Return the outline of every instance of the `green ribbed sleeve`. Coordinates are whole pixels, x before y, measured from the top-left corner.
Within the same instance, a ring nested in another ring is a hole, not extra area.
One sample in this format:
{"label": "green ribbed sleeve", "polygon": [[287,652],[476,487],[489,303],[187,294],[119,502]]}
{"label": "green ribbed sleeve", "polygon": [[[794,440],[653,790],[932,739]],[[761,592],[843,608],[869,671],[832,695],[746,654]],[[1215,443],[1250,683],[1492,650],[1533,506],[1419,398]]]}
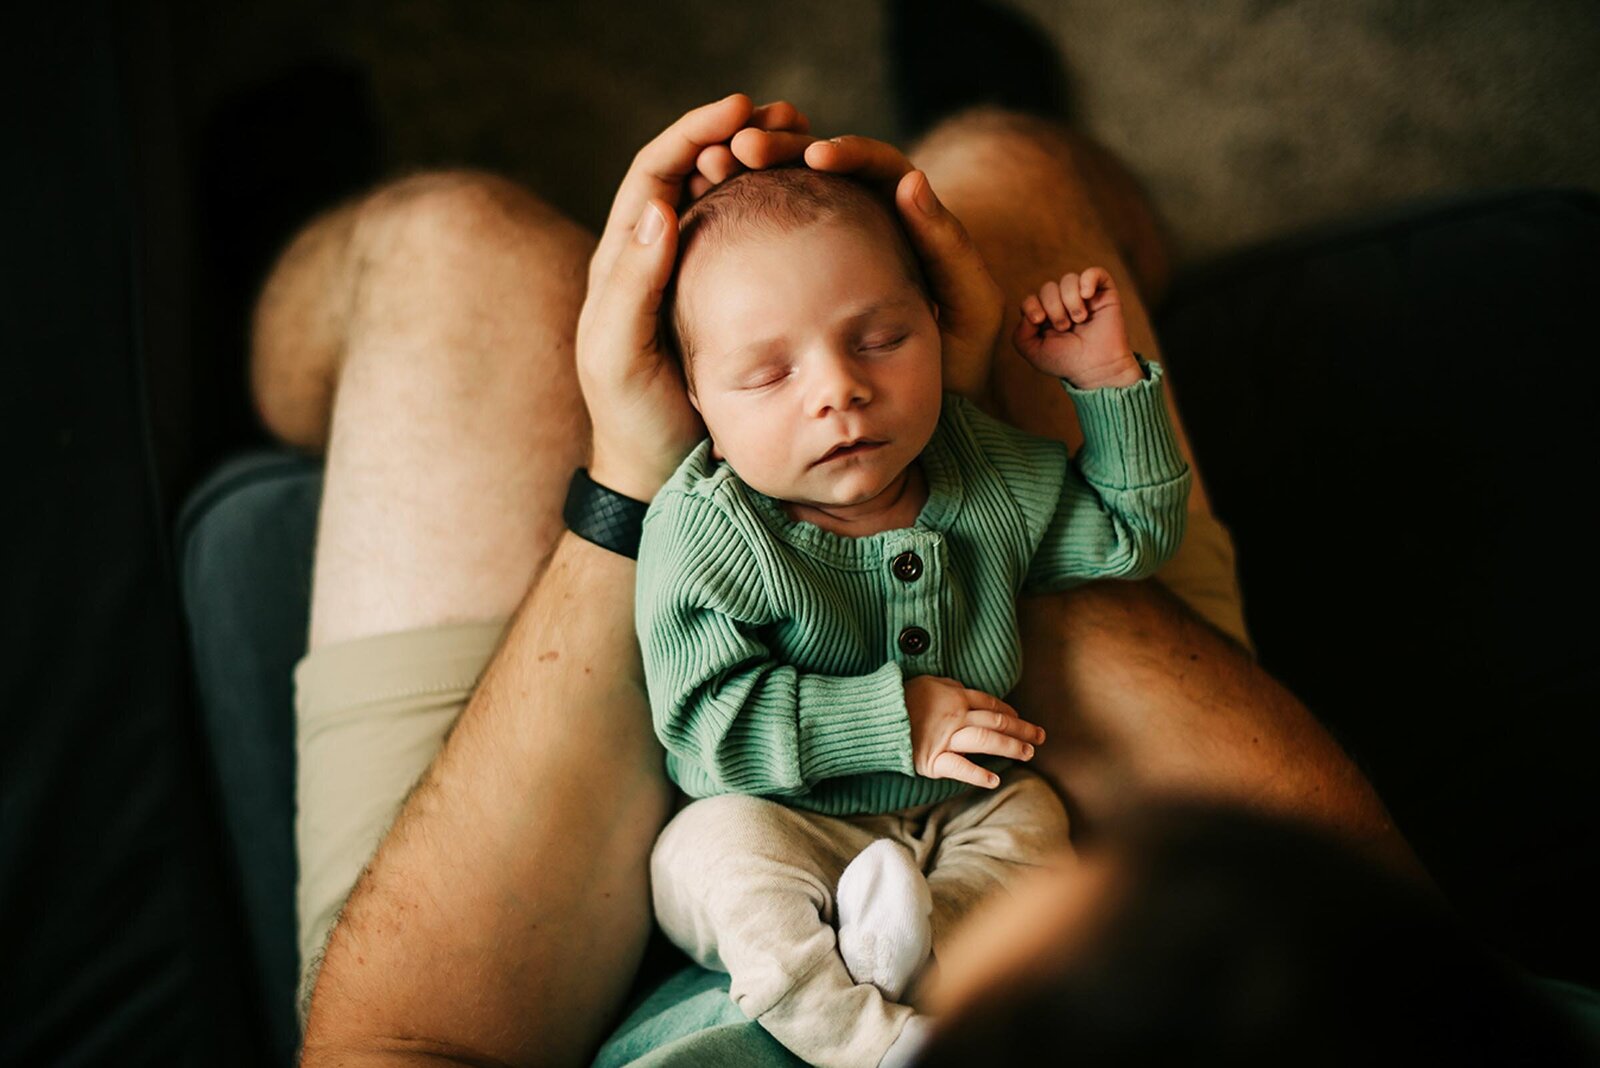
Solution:
{"label": "green ribbed sleeve", "polygon": [[760,637],[760,628],[774,621],[760,553],[715,502],[668,490],[659,495],[647,516],[640,548],[636,615],[655,730],[668,752],[668,771],[686,793],[697,797],[729,792],[783,796],[803,795],[820,780],[871,772],[913,772],[902,672],[892,661],[865,675],[850,677],[811,673],[780,663]]}
{"label": "green ribbed sleeve", "polygon": [[1029,592],[1061,589],[1094,578],[1140,579],[1149,576],[1174,555],[1183,538],[1192,476],[1177,442],[1165,404],[1162,366],[1148,362],[1144,380],[1125,387],[1081,391],[1062,381],[1076,409],[1085,442],[1067,469],[1058,502],[1026,576],[1023,589]]}
{"label": "green ribbed sleeve", "polygon": [[1023,437],[981,415],[972,420],[974,430],[1015,500],[1037,545],[1021,588],[1027,593],[1049,592],[1101,578],[1146,578],[1175,553],[1184,533],[1191,474],[1173,432],[1164,399],[1161,365],[1145,363],[1146,379],[1126,387],[1082,391],[1061,380],[1076,408],[1085,445],[1069,461],[1063,444],[1039,438]]}

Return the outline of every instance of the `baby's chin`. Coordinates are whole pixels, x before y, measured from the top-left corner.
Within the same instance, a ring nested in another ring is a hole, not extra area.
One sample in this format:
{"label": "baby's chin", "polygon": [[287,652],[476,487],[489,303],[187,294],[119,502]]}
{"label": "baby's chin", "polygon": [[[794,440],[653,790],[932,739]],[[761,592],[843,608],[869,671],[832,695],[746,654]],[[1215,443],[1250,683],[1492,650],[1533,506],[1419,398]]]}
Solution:
{"label": "baby's chin", "polygon": [[796,480],[770,479],[744,474],[735,460],[726,459],[733,472],[746,485],[766,496],[785,503],[824,508],[847,507],[868,502],[882,492],[894,479],[864,479],[858,475],[822,480],[816,478]]}
{"label": "baby's chin", "polygon": [[787,486],[785,492],[766,494],[790,503],[825,509],[840,509],[866,505],[882,495],[894,486],[901,473],[897,471],[885,477],[879,476],[868,477],[862,472],[834,479],[823,485],[812,484]]}

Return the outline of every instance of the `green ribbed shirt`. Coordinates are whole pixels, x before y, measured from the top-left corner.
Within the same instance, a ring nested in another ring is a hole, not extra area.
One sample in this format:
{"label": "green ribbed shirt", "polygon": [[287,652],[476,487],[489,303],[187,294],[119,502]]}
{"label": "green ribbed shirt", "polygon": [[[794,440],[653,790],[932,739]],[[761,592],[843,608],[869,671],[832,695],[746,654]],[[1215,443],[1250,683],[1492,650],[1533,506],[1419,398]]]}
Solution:
{"label": "green ribbed shirt", "polygon": [[[920,458],[929,496],[913,526],[854,539],[787,517],[780,502],[747,487],[702,441],[655,498],[645,518],[638,562],[636,616],[654,725],[671,778],[692,798],[747,792],[830,816],[889,811],[947,799],[971,788],[956,781],[915,775],[903,681],[924,673],[953,677],[970,687],[1003,697],[1021,677],[1021,653],[1015,603],[1018,593],[1053,591],[1098,578],[1145,578],[1174,553],[1181,539],[1191,478],[1166,415],[1159,364],[1150,363],[1146,379],[1127,387],[1082,391],[1062,382],[1075,404],[1086,442],[1074,458],[1061,442],[1026,434],[987,415],[961,396],[945,394],[936,430]],[[986,757],[978,762],[1001,768],[1006,761]]]}

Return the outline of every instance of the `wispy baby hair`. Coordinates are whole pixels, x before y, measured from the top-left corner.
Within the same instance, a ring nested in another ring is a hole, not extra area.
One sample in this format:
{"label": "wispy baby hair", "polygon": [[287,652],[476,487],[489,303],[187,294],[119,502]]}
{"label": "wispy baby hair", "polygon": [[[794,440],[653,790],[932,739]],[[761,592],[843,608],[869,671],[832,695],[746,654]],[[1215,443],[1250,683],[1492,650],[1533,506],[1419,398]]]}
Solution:
{"label": "wispy baby hair", "polygon": [[690,259],[741,240],[780,236],[819,222],[835,220],[887,228],[907,277],[926,297],[931,292],[894,205],[865,183],[847,176],[817,171],[800,164],[748,171],[716,185],[682,212],[679,224],[680,240],[677,260],[661,305],[661,337],[688,373],[694,343],[677,298],[679,280]]}

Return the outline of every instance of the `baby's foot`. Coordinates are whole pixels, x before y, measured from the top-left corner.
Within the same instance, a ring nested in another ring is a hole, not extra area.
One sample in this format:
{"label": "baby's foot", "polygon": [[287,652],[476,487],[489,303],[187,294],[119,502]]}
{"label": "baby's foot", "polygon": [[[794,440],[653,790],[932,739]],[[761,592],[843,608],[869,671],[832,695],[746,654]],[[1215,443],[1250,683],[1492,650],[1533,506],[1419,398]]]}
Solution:
{"label": "baby's foot", "polygon": [[926,879],[908,850],[890,839],[881,839],[868,846],[847,866],[840,879],[836,894],[839,922],[839,951],[854,981],[876,985],[887,999],[897,1002],[930,955],[932,942],[931,921],[932,900]]}

